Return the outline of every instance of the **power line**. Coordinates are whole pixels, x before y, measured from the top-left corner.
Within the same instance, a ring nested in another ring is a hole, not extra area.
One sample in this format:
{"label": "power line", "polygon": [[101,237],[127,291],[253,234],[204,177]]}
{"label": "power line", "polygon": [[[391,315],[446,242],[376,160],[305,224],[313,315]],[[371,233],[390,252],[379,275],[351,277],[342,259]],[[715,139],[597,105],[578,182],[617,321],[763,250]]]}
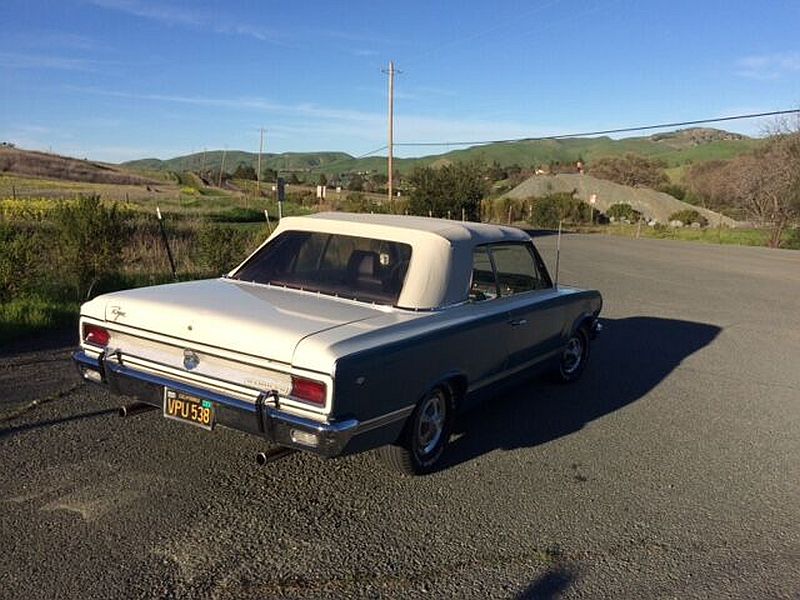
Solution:
{"label": "power line", "polygon": [[353,161],[362,159],[368,157],[388,148],[387,144],[377,148],[376,148],[358,156],[353,157],[339,160],[328,163],[322,164],[307,170],[307,172],[312,172],[316,171],[320,169],[327,169],[332,166],[347,163]]}
{"label": "power line", "polygon": [[395,142],[394,146],[471,146],[501,143],[509,143],[544,140],[552,140],[630,132],[713,123],[792,114],[800,114],[800,109],[789,109],[765,112],[744,114],[722,117],[666,123],[659,124],[617,128],[575,133],[505,139],[466,141],[428,142]]}

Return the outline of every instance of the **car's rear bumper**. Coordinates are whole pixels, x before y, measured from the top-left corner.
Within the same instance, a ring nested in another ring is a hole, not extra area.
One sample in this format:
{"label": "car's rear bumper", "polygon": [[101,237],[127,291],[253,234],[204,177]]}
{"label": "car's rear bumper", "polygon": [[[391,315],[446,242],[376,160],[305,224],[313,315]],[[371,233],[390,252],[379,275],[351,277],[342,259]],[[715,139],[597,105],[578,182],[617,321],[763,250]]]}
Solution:
{"label": "car's rear bumper", "polygon": [[590,330],[590,335],[591,339],[595,339],[599,335],[601,334],[604,328],[603,324],[602,324],[598,318],[595,318],[592,323]]}
{"label": "car's rear bumper", "polygon": [[105,360],[103,354],[95,358],[83,351],[77,351],[72,356],[82,380],[106,384],[116,394],[135,397],[140,401],[158,408],[163,408],[164,387],[212,402],[214,406],[215,424],[257,435],[282,446],[300,449],[327,457],[333,457],[342,454],[362,424],[356,419],[333,421],[319,421],[281,410],[276,395],[262,394],[255,403],[248,402],[196,386],[132,368],[113,360]]}

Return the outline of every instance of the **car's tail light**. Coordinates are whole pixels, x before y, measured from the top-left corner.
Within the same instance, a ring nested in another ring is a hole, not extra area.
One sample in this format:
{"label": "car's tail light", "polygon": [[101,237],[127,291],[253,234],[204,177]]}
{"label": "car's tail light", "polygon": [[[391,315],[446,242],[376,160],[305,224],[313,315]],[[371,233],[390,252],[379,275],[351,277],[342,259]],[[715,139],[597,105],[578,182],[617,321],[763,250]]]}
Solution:
{"label": "car's tail light", "polygon": [[108,345],[110,338],[110,334],[107,329],[100,326],[84,322],[82,330],[82,338],[84,342],[94,345],[104,347]]}
{"label": "car's tail light", "polygon": [[324,406],[326,398],[326,388],[325,384],[321,382],[300,377],[292,376],[292,388],[291,395],[296,398],[319,406]]}

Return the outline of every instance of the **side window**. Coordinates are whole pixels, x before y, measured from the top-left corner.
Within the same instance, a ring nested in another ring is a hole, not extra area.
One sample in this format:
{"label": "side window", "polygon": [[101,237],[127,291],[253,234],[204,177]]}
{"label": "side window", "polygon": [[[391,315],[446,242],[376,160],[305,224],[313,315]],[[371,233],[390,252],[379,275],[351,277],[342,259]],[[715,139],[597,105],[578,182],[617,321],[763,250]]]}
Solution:
{"label": "side window", "polygon": [[528,244],[491,244],[491,253],[497,273],[497,279],[500,295],[506,296],[543,288],[549,287],[549,282],[539,271],[533,254]]}
{"label": "side window", "polygon": [[473,252],[473,262],[472,275],[469,293],[469,299],[473,301],[481,301],[493,299],[498,296],[498,290],[492,263],[487,250],[486,246],[477,246]]}

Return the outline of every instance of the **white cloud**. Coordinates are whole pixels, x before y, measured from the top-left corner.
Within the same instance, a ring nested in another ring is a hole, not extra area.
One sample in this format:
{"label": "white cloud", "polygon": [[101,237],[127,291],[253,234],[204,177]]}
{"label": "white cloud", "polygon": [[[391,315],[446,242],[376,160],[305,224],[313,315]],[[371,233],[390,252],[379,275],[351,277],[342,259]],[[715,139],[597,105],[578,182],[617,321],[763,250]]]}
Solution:
{"label": "white cloud", "polygon": [[775,80],[794,73],[800,72],[800,53],[796,52],[789,52],[787,53],[779,53],[747,56],[737,61],[736,66],[738,75],[749,78],[760,80]]}
{"label": "white cloud", "polygon": [[0,52],[0,68],[19,69],[49,69],[75,71],[93,71],[97,66],[99,62],[89,59],[31,54],[11,53]]}
{"label": "white cloud", "polygon": [[158,3],[144,2],[137,0],[90,0],[90,3],[99,7],[126,13],[138,17],[159,21],[166,24],[177,25],[200,26],[207,20],[200,14]]}
{"label": "white cloud", "polygon": [[[388,40],[374,35],[367,35],[356,32],[347,32],[328,29],[307,29],[303,32],[298,32],[295,28],[291,31],[285,31],[256,24],[242,22],[222,15],[217,12],[213,13],[199,9],[174,6],[163,0],[87,0],[90,4],[105,9],[119,12],[171,26],[185,27],[222,34],[248,37],[264,42],[286,47],[299,47],[298,39],[315,39],[323,37],[366,45],[373,44],[390,44],[394,46],[405,42]],[[345,49],[357,56],[374,56],[378,54],[375,50],[358,48],[354,50]]]}
{"label": "white cloud", "polygon": [[93,50],[97,49],[97,43],[91,38],[85,36],[67,32],[42,30],[38,31],[27,31],[14,33],[8,36],[9,47],[20,48],[31,48],[52,50],[54,48],[63,48],[71,50],[84,51]]}
{"label": "white cloud", "polygon": [[175,7],[162,2],[151,2],[140,0],[89,0],[90,3],[101,8],[120,12],[172,26],[178,26],[211,31],[219,34],[234,35],[249,37],[265,42],[282,45],[288,45],[286,36],[272,29],[248,23],[243,23],[221,17],[204,11]]}

